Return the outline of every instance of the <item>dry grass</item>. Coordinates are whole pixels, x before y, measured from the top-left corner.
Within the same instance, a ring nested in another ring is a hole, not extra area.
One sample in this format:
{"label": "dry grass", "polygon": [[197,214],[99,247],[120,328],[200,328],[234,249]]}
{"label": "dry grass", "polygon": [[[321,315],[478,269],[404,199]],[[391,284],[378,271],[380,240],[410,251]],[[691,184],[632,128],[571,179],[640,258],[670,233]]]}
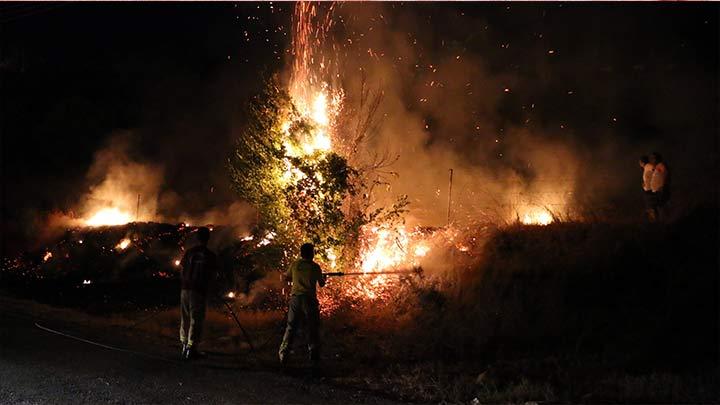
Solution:
{"label": "dry grass", "polygon": [[[407,284],[399,291],[393,302],[368,306],[327,319],[328,350],[354,365],[343,368],[370,387],[390,391],[403,398],[419,401],[480,402],[578,400],[643,401],[705,401],[719,398],[718,371],[717,229],[709,230],[706,223],[717,223],[717,211],[697,211],[673,224],[654,226],[631,224],[564,223],[543,227],[510,226],[497,233],[486,245],[481,261],[448,277]],[[395,364],[390,369],[376,364]]]}

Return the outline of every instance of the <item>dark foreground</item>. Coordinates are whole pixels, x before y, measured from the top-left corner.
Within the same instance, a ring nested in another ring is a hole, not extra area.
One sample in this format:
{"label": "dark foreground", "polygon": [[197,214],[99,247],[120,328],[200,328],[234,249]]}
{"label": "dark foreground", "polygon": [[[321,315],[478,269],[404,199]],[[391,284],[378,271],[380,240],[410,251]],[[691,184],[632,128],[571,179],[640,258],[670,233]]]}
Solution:
{"label": "dark foreground", "polygon": [[[27,308],[19,310],[16,302],[1,301],[0,306],[0,320],[3,326],[0,332],[0,401],[4,404],[22,404],[173,403],[195,403],[212,404],[235,403],[390,403],[365,392],[338,388],[324,383],[321,377],[310,377],[301,372],[296,376],[287,375],[279,370],[256,371],[241,360],[220,354],[211,353],[207,359],[191,364],[176,362],[173,347],[155,343],[138,336],[131,336],[76,324],[65,324],[34,313]],[[103,343],[151,354],[146,356],[106,349],[50,333],[35,326],[35,322],[86,337],[103,336]]]}

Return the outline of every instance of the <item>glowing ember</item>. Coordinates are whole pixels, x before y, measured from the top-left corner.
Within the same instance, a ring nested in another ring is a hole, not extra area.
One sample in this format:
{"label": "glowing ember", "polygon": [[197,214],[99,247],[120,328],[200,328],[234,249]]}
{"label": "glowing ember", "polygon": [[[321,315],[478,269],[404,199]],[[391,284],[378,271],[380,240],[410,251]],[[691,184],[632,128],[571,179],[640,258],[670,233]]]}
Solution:
{"label": "glowing ember", "polygon": [[527,212],[522,216],[521,222],[526,225],[547,225],[553,222],[553,216],[547,211],[543,209],[535,209]]}
{"label": "glowing ember", "polygon": [[130,239],[126,238],[122,240],[116,245],[116,249],[120,250],[124,250],[129,246],[131,242]]}
{"label": "glowing ember", "polygon": [[52,258],[53,256],[51,252],[49,250],[48,253],[47,251],[43,257],[43,261],[46,262]]}
{"label": "glowing ember", "polygon": [[123,212],[117,208],[106,208],[98,211],[85,220],[85,225],[94,227],[98,226],[119,225],[128,224],[131,220],[131,216],[127,213]]}
{"label": "glowing ember", "polygon": [[174,264],[176,267],[179,266],[181,261],[179,259],[175,259],[177,260],[174,260]]}
{"label": "glowing ember", "polygon": [[226,295],[227,298],[235,298],[235,293],[231,291],[232,292],[228,292]]}

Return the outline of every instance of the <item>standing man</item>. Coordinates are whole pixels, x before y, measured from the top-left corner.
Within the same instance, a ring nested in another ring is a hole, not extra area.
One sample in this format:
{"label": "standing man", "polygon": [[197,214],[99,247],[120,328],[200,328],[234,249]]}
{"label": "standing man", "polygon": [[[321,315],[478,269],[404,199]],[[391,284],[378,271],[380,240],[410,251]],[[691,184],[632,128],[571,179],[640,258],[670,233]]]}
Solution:
{"label": "standing man", "polygon": [[639,164],[643,171],[642,180],[643,200],[648,218],[650,222],[654,222],[656,218],[651,186],[652,176],[653,178],[654,165],[649,160],[648,156],[642,155],[639,160]]}
{"label": "standing man", "polygon": [[297,331],[298,327],[301,323],[306,331],[310,359],[315,366],[319,361],[319,306],[316,294],[316,283],[323,287],[326,283],[319,265],[313,261],[314,255],[314,246],[308,242],[301,246],[300,251],[301,258],[296,261],[290,266],[285,275],[285,279],[292,282],[291,296],[287,318],[287,327],[278,353],[281,364],[286,364],[289,348]]}
{"label": "standing man", "polygon": [[665,215],[665,207],[670,197],[670,173],[668,168],[661,155],[657,152],[653,152],[650,158],[650,162],[655,166],[651,180],[651,187],[654,209],[657,220],[662,220]]}
{"label": "standing man", "polygon": [[205,316],[208,285],[215,276],[217,269],[217,262],[216,255],[206,247],[211,234],[207,227],[200,227],[196,233],[199,244],[186,252],[182,260],[181,291],[181,310],[180,339],[182,346],[181,358],[186,361],[198,356],[197,347],[202,335],[202,329]]}

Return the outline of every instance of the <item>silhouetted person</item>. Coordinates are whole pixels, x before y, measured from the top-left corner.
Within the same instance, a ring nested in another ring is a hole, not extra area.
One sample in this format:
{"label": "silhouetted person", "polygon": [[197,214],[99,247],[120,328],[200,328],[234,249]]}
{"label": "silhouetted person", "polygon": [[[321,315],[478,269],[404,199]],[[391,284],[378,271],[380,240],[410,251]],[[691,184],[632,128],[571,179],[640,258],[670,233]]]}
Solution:
{"label": "silhouetted person", "polygon": [[319,357],[319,306],[316,294],[316,283],[323,287],[326,283],[319,265],[313,261],[314,253],[314,245],[307,243],[302,245],[300,250],[301,258],[294,262],[286,272],[285,279],[292,282],[292,287],[287,318],[287,327],[278,353],[281,364],[285,364],[288,356],[288,352],[298,328],[302,324],[306,333],[310,358],[314,365],[318,365]]}
{"label": "silhouetted person", "polygon": [[648,156],[642,155],[639,160],[639,164],[643,171],[642,178],[643,201],[648,218],[651,222],[655,222],[656,218],[653,200],[653,195],[651,185],[654,169],[654,165],[649,160]]}
{"label": "silhouetted person", "polygon": [[211,234],[207,227],[202,227],[197,230],[197,237],[199,245],[188,250],[182,260],[181,291],[181,310],[180,339],[182,346],[182,359],[187,360],[194,358],[198,353],[197,348],[201,338],[206,309],[207,292],[210,281],[214,278],[217,271],[217,259],[215,254],[206,247]]}
{"label": "silhouetted person", "polygon": [[666,214],[665,209],[666,205],[670,198],[670,173],[668,168],[661,155],[657,152],[653,152],[650,157],[650,162],[654,165],[654,169],[650,184],[651,188],[653,204],[653,208],[656,220],[662,220]]}

